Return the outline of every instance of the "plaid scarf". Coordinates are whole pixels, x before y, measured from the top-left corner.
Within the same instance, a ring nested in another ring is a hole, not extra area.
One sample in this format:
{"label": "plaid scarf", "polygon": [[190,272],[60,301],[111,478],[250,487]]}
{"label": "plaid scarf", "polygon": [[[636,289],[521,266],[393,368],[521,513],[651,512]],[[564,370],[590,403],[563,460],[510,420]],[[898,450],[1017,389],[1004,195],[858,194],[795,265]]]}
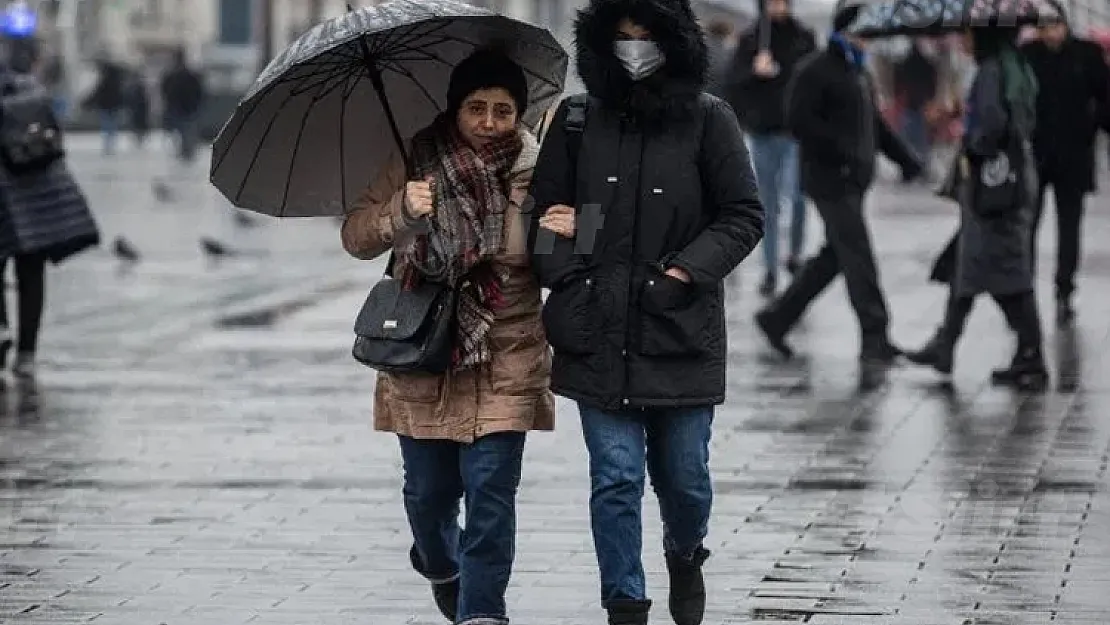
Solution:
{"label": "plaid scarf", "polygon": [[461,370],[489,362],[491,357],[487,334],[494,320],[494,311],[503,305],[501,287],[504,277],[496,272],[489,261],[502,250],[506,211],[508,207],[511,169],[523,147],[519,133],[512,132],[478,149],[473,148],[459,135],[454,119],[441,114],[433,123],[415,136],[412,143],[412,179],[421,180],[431,177],[434,211],[427,231],[402,242],[396,251],[404,286],[411,288],[421,280],[445,284],[457,289],[457,332],[453,368]]}

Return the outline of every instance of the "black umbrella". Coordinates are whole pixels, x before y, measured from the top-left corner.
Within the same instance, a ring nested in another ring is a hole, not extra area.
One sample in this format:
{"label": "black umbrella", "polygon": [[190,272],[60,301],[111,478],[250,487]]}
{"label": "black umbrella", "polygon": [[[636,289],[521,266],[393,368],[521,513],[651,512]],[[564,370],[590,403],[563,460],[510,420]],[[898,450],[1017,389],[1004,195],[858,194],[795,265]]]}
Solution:
{"label": "black umbrella", "polygon": [[237,207],[280,217],[343,215],[386,161],[413,136],[445,108],[449,75],[456,65],[480,47],[499,47],[524,69],[529,89],[529,106],[522,121],[531,128],[563,92],[569,56],[547,30],[453,0],[394,0],[372,7],[361,8],[322,23],[300,37],[265,68],[215,140],[209,180]]}
{"label": "black umbrella", "polygon": [[887,0],[864,5],[851,25],[846,29],[846,33],[863,37],[875,37],[933,35],[978,28],[1017,27],[1061,19],[1062,15],[1059,6],[1052,0]]}

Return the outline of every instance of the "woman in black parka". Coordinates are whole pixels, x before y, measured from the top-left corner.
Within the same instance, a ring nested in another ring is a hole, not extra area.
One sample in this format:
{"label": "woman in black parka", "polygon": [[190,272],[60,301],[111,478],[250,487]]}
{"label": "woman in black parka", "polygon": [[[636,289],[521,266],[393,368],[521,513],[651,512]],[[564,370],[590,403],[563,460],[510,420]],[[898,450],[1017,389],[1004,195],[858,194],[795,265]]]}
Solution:
{"label": "woman in black parka", "polygon": [[697,625],[703,618],[705,595],[701,572],[712,494],[707,459],[714,405],[724,402],[727,347],[722,280],[753,250],[763,235],[763,215],[748,154],[735,114],[725,102],[703,93],[708,66],[705,39],[687,0],[593,0],[576,21],[577,68],[589,94],[571,98],[585,107],[584,124],[576,124],[576,104],[561,103],[542,146],[533,181],[533,265],[542,285],[552,290],[542,313],[548,338],[554,349],[552,391],[578,402],[590,460],[592,525],[600,569],[602,600],[612,623],[645,624],[649,607],[641,559],[641,507],[646,467],[661,504],[665,550],[671,582],[669,607],[678,625]]}

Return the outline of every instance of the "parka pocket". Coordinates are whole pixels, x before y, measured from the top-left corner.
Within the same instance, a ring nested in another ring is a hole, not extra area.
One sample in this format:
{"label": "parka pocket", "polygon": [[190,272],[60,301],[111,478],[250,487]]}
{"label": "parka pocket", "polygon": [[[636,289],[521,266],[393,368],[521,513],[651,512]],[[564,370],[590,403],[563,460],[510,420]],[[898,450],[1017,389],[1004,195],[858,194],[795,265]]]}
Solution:
{"label": "parka pocket", "polygon": [[662,357],[697,356],[708,354],[711,346],[708,334],[712,326],[709,318],[712,308],[713,292],[701,289],[660,273],[648,277],[643,283],[640,294],[640,314],[639,351],[642,355]]}
{"label": "parka pocket", "polygon": [[397,401],[415,403],[434,403],[439,401],[444,378],[441,374],[409,373],[394,373],[388,374],[391,387],[391,394]]}
{"label": "parka pocket", "polygon": [[590,276],[576,276],[549,294],[543,306],[542,318],[548,341],[555,351],[576,355],[584,355],[596,353],[598,348],[597,343],[598,331],[595,301],[595,288],[594,279]]}

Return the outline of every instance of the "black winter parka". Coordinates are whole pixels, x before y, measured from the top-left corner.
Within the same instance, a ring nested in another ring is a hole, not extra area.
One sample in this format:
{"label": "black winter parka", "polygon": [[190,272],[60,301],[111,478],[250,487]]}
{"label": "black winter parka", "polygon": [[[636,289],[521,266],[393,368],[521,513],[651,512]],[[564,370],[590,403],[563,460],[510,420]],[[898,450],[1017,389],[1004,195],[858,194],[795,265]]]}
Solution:
{"label": "black winter parka", "polygon": [[[597,0],[581,13],[576,24],[578,68],[589,93],[589,110],[576,163],[565,124],[567,104],[560,105],[544,141],[532,183],[532,263],[542,285],[551,289],[543,315],[548,338],[554,349],[552,388],[558,394],[604,409],[713,405],[724,401],[727,351],[723,280],[761,241],[764,219],[748,154],[736,116],[724,101],[703,93],[707,61],[701,31],[684,3],[664,0]],[[611,51],[617,21],[626,14],[648,27],[667,55],[667,64],[650,78],[632,84]],[[556,203],[577,207],[577,237],[569,240],[538,229],[538,217]],[[666,267],[682,268],[693,278],[689,285],[664,275]]]}

